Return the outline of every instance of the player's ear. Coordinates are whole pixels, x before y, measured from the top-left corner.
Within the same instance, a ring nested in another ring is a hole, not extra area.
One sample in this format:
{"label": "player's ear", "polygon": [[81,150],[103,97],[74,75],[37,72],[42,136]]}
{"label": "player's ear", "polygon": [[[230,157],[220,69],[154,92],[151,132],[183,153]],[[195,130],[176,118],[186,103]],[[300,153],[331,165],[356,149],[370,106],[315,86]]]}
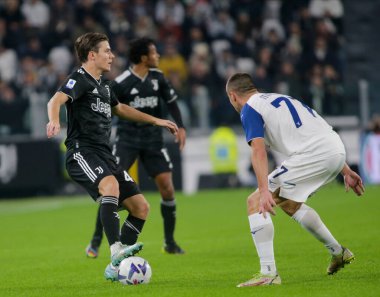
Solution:
{"label": "player's ear", "polygon": [[228,93],[231,95],[229,95],[231,99],[231,101],[235,103],[236,101],[237,103],[237,98],[235,92],[231,91]]}
{"label": "player's ear", "polygon": [[145,63],[146,61],[147,63],[148,57],[147,55],[146,55],[142,55],[141,58],[141,62]]}
{"label": "player's ear", "polygon": [[93,51],[89,51],[88,56],[88,60],[94,60],[95,58],[95,52]]}

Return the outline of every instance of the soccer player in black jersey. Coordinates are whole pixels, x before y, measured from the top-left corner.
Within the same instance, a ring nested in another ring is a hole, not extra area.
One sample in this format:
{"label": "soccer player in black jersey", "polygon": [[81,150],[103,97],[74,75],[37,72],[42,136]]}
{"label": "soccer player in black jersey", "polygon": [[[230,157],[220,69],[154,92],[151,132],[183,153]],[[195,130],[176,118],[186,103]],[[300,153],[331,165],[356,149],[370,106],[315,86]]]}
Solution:
{"label": "soccer player in black jersey", "polygon": [[[161,204],[161,213],[163,218],[165,242],[163,251],[170,254],[183,254],[184,252],[175,241],[174,232],[176,221],[176,204],[172,179],[172,165],[167,150],[164,146],[162,132],[159,128],[151,124],[134,123],[121,119],[118,124],[117,139],[114,149],[114,153],[119,163],[127,171],[138,157],[148,173],[154,180],[162,197]],[[127,104],[145,113],[158,117],[162,117],[161,103],[166,104],[168,110],[179,128],[176,138],[181,151],[185,144],[186,134],[179,109],[176,100],[178,96],[161,71],[157,69],[160,56],[157,51],[154,41],[148,38],[141,38],[130,42],[129,59],[133,66],[115,79],[112,89],[120,102]],[[97,258],[98,250],[102,236],[102,227],[98,211],[98,217],[94,234],[90,244],[86,250],[87,256]]]}
{"label": "soccer player in black jersey", "polygon": [[[114,56],[110,48],[107,36],[99,33],[87,33],[77,38],[75,48],[81,67],[70,75],[48,103],[48,110],[49,122],[47,126],[47,134],[49,138],[58,134],[60,130],[59,113],[61,105],[66,104],[68,123],[66,144],[67,148],[66,167],[71,178],[83,186],[94,199],[100,202],[100,216],[111,251],[111,262],[107,267],[105,273],[106,279],[117,280],[117,266],[125,258],[133,255],[142,249],[142,243],[136,243],[149,211],[149,205],[130,176],[116,161],[109,144],[110,140],[112,113],[122,118],[168,128],[171,132],[176,134],[178,130],[176,124],[167,120],[163,120],[141,112],[125,104],[120,104],[111,90],[109,82],[102,79],[102,74],[110,69]],[[123,208],[128,210],[129,214],[120,232],[118,209]]]}

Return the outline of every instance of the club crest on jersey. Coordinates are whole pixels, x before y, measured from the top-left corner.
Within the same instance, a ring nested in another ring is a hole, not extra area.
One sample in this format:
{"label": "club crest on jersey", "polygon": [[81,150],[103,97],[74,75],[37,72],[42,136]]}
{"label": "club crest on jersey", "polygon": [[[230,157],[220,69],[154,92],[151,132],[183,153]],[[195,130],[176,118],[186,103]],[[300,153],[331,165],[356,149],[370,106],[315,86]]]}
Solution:
{"label": "club crest on jersey", "polygon": [[76,83],[76,80],[70,79],[69,80],[66,85],[66,88],[70,89],[74,89],[73,88]]}
{"label": "club crest on jersey", "polygon": [[156,79],[152,79],[151,81],[153,86],[153,90],[156,91],[158,90],[158,80]]}
{"label": "club crest on jersey", "polygon": [[105,87],[107,91],[108,96],[110,97],[110,87],[107,85],[105,85]]}
{"label": "club crest on jersey", "polygon": [[96,98],[97,100],[97,102],[96,103],[92,103],[91,106],[92,110],[98,112],[106,114],[110,119],[111,115],[111,108],[110,104],[100,101],[100,98]]}

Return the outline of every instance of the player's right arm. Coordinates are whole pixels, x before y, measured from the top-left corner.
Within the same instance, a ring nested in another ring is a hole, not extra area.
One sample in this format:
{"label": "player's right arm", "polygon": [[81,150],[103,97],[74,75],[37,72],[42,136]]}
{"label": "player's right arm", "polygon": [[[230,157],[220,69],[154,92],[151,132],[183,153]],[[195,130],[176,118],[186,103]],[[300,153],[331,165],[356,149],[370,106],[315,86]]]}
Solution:
{"label": "player's right arm", "polygon": [[257,180],[258,184],[258,188],[260,195],[259,209],[259,213],[263,214],[264,218],[266,218],[266,211],[274,215],[276,214],[272,207],[276,205],[271,193],[268,188],[268,160],[264,138],[256,138],[251,141],[251,156],[252,164]]}
{"label": "player's right arm", "polygon": [[178,132],[178,128],[176,124],[172,121],[158,118],[142,112],[128,105],[120,103],[112,107],[112,112],[120,118],[125,119],[136,122],[152,124],[152,125],[167,128],[172,134],[176,135]]}
{"label": "player's right arm", "polygon": [[49,121],[47,125],[47,137],[50,138],[55,136],[59,133],[60,129],[60,123],[59,119],[60,107],[68,101],[69,97],[65,94],[61,92],[56,92],[54,96],[50,99],[47,105],[47,108]]}

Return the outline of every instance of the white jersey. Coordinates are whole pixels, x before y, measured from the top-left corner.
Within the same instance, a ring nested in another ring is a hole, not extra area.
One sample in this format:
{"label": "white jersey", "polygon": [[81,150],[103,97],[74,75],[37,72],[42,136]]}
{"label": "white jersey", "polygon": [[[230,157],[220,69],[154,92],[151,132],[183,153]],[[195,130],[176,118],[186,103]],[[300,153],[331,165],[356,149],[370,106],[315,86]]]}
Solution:
{"label": "white jersey", "polygon": [[253,95],[243,107],[240,114],[247,141],[249,143],[255,138],[261,137],[265,139],[265,143],[273,149],[289,157],[298,154],[307,154],[313,156],[321,156],[332,155],[338,153],[345,153],[344,146],[337,133],[333,131],[331,126],[311,108],[290,96],[272,93],[258,93]]}

